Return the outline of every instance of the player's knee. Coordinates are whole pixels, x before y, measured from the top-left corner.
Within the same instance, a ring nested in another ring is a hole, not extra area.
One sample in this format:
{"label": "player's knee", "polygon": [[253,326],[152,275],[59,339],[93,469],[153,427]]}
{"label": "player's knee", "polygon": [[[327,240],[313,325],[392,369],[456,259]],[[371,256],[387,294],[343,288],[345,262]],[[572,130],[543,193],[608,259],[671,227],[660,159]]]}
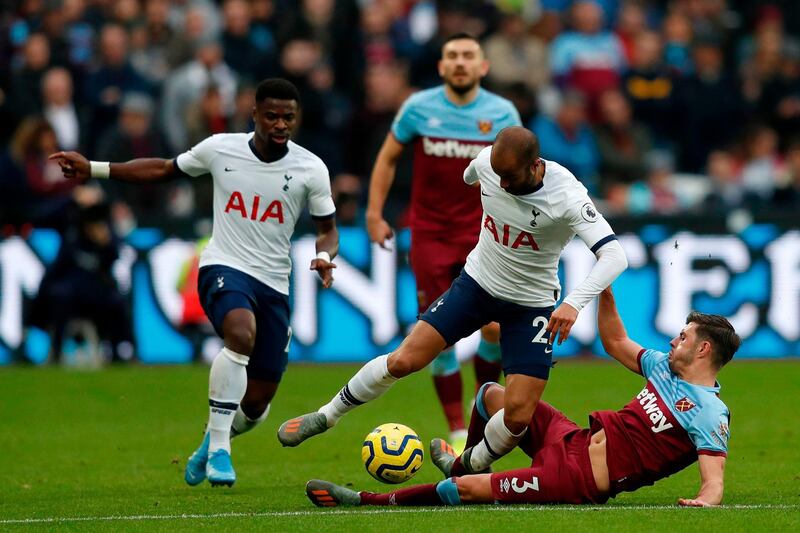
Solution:
{"label": "player's knee", "polygon": [[500,337],[500,328],[499,323],[493,322],[486,325],[481,328],[481,335],[484,341],[495,344],[499,343]]}
{"label": "player's knee", "polygon": [[253,350],[255,342],[255,329],[244,325],[236,325],[226,329],[224,333],[224,342],[226,347],[238,353],[249,356]]}
{"label": "player's knee", "polygon": [[392,377],[399,378],[404,377],[418,370],[409,351],[401,350],[397,350],[388,357],[387,362],[387,368]]}
{"label": "player's knee", "polygon": [[536,403],[529,400],[522,399],[514,400],[506,396],[504,407],[504,424],[513,434],[517,434],[524,430],[530,423],[535,407]]}

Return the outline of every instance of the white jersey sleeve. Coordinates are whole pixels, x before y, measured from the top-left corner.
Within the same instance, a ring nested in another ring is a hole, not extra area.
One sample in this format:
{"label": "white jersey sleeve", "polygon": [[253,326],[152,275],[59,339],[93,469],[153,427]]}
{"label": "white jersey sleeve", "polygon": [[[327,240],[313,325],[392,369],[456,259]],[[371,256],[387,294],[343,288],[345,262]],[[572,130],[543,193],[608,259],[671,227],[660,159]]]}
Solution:
{"label": "white jersey sleeve", "polygon": [[311,170],[311,176],[308,186],[308,206],[310,214],[314,217],[327,217],[334,214],[336,210],[332,196],[329,172],[327,167],[321,163]]}
{"label": "white jersey sleeve", "polygon": [[205,139],[187,151],[181,154],[175,159],[175,163],[180,171],[192,177],[200,176],[211,172],[211,162],[217,153],[215,135]]}
{"label": "white jersey sleeve", "polygon": [[467,167],[464,172],[463,177],[465,183],[471,186],[478,182],[480,177],[476,167],[476,163],[477,159],[473,159]]}
{"label": "white jersey sleeve", "polygon": [[615,238],[613,230],[603,216],[596,208],[587,194],[583,194],[572,200],[567,207],[566,216],[569,225],[575,234],[581,238],[594,254],[601,246]]}

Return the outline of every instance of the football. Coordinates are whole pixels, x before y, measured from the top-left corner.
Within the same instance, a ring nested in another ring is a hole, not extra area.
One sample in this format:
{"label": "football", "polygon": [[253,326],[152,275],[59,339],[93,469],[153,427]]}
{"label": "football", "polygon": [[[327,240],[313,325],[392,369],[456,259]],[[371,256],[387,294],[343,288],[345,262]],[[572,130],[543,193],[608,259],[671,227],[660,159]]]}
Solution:
{"label": "football", "polygon": [[424,457],[423,446],[417,434],[410,428],[404,425],[395,423],[387,423],[377,427],[365,437],[362,449],[362,457],[366,470],[376,479],[383,482],[393,484],[402,483],[412,478],[422,465]]}

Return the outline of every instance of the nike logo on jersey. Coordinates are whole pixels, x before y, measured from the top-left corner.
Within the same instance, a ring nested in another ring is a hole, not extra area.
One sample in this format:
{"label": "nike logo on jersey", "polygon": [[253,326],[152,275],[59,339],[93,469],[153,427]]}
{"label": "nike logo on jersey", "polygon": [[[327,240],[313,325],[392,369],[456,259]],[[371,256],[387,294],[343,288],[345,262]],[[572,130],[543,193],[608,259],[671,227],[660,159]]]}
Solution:
{"label": "nike logo on jersey", "polygon": [[481,190],[481,191],[481,195],[484,196],[488,197],[492,197],[492,195],[489,195],[482,191],[484,190]]}
{"label": "nike logo on jersey", "polygon": [[235,170],[231,168],[226,166],[224,169],[225,172],[230,172]]}

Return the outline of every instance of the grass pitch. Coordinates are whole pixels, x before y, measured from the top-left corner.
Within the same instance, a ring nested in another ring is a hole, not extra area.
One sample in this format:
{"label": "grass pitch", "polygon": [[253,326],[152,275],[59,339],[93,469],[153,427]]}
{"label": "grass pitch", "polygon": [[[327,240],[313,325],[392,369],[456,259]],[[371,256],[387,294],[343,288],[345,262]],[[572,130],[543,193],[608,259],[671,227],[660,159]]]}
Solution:
{"label": "grass pitch", "polygon": [[[734,362],[721,373],[722,396],[732,411],[732,434],[726,474],[725,507],[717,509],[680,509],[673,505],[678,497],[694,497],[700,483],[696,465],[639,492],[622,494],[604,506],[568,507],[508,507],[315,509],[306,499],[303,490],[306,480],[316,477],[366,490],[389,490],[366,474],[360,460],[361,441],[372,428],[384,422],[401,422],[417,430],[424,442],[447,433],[426,372],[400,382],[384,397],[351,413],[336,428],[293,449],[282,449],[274,436],[278,425],[286,418],[312,410],[325,401],[354,373],[356,366],[290,366],[266,423],[233,442],[237,482],[233,489],[185,486],[182,478],[185,459],[199,443],[206,414],[207,367],[197,366],[173,367],[117,367],[91,373],[54,368],[1,368],[0,380],[0,530],[23,528],[109,531],[232,529],[279,531],[509,531],[515,529],[575,528],[580,530],[783,531],[800,530],[800,454],[797,404],[800,397],[800,360],[777,362]],[[561,361],[554,371],[544,398],[583,425],[590,410],[620,407],[641,389],[643,379],[610,362]],[[428,459],[413,482],[433,482],[441,478]],[[527,458],[518,450],[497,464],[498,469],[525,466]],[[472,390],[471,371],[467,368],[465,390]]]}

